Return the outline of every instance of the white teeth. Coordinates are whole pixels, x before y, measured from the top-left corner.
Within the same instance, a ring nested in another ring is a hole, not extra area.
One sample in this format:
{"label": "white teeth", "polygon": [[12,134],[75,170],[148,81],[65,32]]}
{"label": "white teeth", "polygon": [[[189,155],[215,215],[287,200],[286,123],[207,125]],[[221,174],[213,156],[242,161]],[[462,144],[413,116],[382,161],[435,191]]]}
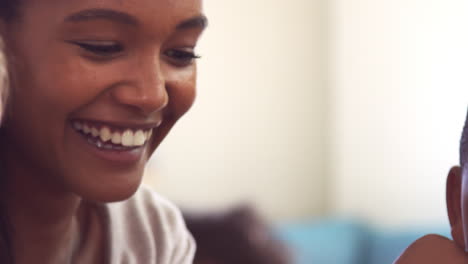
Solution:
{"label": "white teeth", "polygon": [[111,142],[114,144],[121,144],[121,134],[116,132],[115,131],[112,135]]}
{"label": "white teeth", "polygon": [[144,144],[146,139],[145,133],[141,130],[138,130],[134,135],[133,142],[133,146],[140,146]]}
{"label": "white teeth", "polygon": [[110,129],[106,127],[102,127],[100,131],[100,137],[101,141],[106,142],[110,140],[111,140],[112,136]]}
{"label": "white teeth", "polygon": [[116,131],[112,132],[110,127],[103,126],[99,129],[90,125],[82,123],[76,121],[72,123],[72,127],[76,130],[86,135],[90,135],[95,138],[97,138],[100,143],[98,147],[102,148],[111,149],[117,147],[103,143],[110,142],[115,145],[120,145],[126,147],[137,147],[142,146],[151,138],[153,130],[152,129],[146,130],[141,129],[134,131],[130,129],[126,129],[123,133]]}
{"label": "white teeth", "polygon": [[85,124],[83,127],[83,131],[85,134],[89,134],[91,131],[91,129]]}
{"label": "white teeth", "polygon": [[91,134],[94,138],[95,137],[99,136],[99,130],[96,128],[92,127],[91,130]]}
{"label": "white teeth", "polygon": [[131,130],[126,130],[122,135],[122,140],[121,144],[124,146],[133,146],[134,134]]}

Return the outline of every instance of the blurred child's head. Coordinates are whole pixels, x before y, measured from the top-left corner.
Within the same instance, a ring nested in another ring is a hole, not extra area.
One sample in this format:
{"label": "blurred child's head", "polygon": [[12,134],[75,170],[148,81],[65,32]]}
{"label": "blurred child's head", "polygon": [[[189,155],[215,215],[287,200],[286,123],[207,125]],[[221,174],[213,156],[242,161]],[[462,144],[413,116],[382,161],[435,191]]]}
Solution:
{"label": "blurred child's head", "polygon": [[453,167],[450,171],[447,180],[447,184],[446,195],[448,214],[450,222],[452,236],[457,245],[468,252],[468,195],[468,117],[467,115],[460,142],[460,166]]}
{"label": "blurred child's head", "polygon": [[287,249],[283,243],[274,236],[273,231],[269,226],[266,221],[257,214],[254,209],[248,206],[241,206],[225,212],[199,214],[197,215],[184,213],[184,217],[188,228],[193,235],[197,243],[197,250],[194,261],[195,264],[287,264],[292,263]]}

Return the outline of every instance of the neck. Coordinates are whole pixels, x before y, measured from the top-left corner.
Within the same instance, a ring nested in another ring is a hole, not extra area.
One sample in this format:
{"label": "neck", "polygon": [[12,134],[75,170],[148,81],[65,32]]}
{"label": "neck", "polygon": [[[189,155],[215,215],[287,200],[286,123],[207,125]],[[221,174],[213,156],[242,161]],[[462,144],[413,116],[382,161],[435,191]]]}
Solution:
{"label": "neck", "polygon": [[1,200],[4,204],[5,212],[11,224],[11,234],[13,249],[13,254],[17,263],[33,263],[39,259],[44,259],[48,263],[64,263],[71,255],[73,245],[76,244],[74,240],[79,232],[78,218],[81,199],[74,194],[66,191],[64,187],[57,184],[50,177],[33,172],[41,170],[35,170],[17,161],[23,160],[9,151],[9,155],[5,155],[1,158],[9,166],[5,166],[2,177],[2,194]]}

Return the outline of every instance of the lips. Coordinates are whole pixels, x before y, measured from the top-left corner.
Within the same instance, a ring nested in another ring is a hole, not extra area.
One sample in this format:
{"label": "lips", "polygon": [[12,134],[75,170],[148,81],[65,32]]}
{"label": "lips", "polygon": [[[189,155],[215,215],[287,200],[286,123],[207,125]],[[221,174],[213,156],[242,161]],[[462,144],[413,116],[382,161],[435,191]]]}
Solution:
{"label": "lips", "polygon": [[144,146],[152,136],[153,130],[157,125],[147,128],[122,127],[118,127],[107,124],[100,124],[89,121],[79,121],[76,120],[72,122],[72,128],[86,138],[88,142],[101,149],[114,150],[130,150]]}

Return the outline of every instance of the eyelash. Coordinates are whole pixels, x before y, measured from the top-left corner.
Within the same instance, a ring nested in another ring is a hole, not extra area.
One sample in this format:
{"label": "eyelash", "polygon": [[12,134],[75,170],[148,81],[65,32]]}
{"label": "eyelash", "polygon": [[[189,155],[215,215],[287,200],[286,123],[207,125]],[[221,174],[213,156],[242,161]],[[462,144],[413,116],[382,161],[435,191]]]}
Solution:
{"label": "eyelash", "polygon": [[99,44],[81,43],[77,43],[80,47],[87,51],[91,52],[97,55],[105,57],[106,56],[111,56],[115,54],[119,53],[123,51],[123,49],[122,45],[118,44]]}
{"label": "eyelash", "polygon": [[[94,44],[87,42],[73,42],[77,45],[86,51],[90,52],[99,57],[102,57],[99,59],[109,59],[113,58],[121,53],[125,49],[122,45],[117,43],[109,44]],[[192,51],[187,51],[179,49],[172,49],[165,52],[164,55],[170,59],[173,64],[179,67],[187,66],[193,63],[195,59],[202,58],[198,55],[197,55]]]}
{"label": "eyelash", "polygon": [[193,51],[188,51],[177,49],[173,49],[165,52],[164,55],[171,59],[175,65],[181,67],[191,65],[194,61],[195,60],[201,58],[198,54],[197,56]]}

